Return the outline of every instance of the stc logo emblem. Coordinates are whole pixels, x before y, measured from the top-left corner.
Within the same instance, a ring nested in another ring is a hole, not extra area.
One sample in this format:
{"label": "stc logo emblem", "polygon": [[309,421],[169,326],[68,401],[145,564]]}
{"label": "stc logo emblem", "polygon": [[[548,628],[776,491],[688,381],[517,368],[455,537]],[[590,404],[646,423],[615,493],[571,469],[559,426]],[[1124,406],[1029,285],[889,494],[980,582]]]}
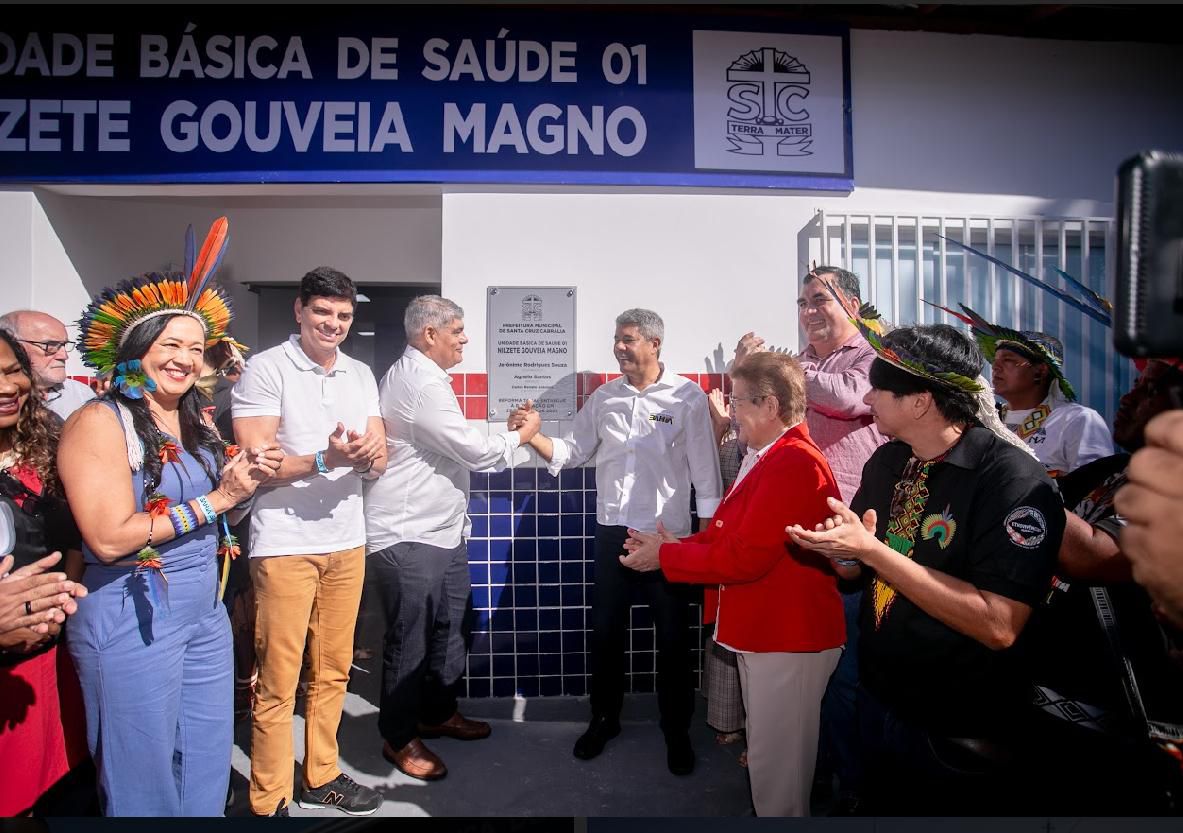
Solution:
{"label": "stc logo emblem", "polygon": [[804,101],[809,95],[810,74],[808,68],[793,56],[770,46],[744,53],[727,68],[727,96],[732,105],[727,112],[726,130],[732,153],[764,155],[772,149],[777,156],[811,156],[812,130]]}

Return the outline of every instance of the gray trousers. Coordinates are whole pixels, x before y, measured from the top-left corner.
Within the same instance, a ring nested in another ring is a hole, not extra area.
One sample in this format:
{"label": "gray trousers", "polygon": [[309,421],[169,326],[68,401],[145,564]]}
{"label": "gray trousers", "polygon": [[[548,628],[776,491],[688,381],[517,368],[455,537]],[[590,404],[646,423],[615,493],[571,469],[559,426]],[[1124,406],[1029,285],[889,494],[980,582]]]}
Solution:
{"label": "gray trousers", "polygon": [[446,549],[415,542],[397,544],[368,555],[368,569],[373,570],[385,618],[385,634],[383,648],[383,681],[379,712],[379,728],[384,739],[397,751],[418,735],[417,723],[435,725],[446,721],[457,710],[457,685],[464,671],[472,614],[466,544],[463,540],[456,548]]}
{"label": "gray trousers", "polygon": [[737,653],[737,659],[746,718],[746,737],[748,748],[748,769],[756,816],[808,816],[810,795],[817,753],[821,702],[829,679],[839,660],[842,651],[840,647],[813,653]]}

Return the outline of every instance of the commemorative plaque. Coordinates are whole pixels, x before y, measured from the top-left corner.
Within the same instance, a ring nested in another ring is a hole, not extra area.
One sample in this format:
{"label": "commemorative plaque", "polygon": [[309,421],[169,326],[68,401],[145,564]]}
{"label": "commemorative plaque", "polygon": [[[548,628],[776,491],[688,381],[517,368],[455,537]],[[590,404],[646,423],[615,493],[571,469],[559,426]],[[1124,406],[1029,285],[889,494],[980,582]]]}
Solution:
{"label": "commemorative plaque", "polygon": [[487,319],[488,417],[490,421],[503,421],[510,411],[529,398],[544,420],[564,420],[573,418],[576,410],[576,362],[575,349],[576,289],[572,287],[489,287]]}

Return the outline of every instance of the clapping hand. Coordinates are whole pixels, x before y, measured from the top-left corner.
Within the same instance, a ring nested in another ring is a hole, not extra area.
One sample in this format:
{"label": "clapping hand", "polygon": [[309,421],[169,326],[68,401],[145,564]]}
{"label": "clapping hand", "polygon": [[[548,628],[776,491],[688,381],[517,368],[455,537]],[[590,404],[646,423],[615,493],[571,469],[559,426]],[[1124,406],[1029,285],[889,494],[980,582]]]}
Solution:
{"label": "clapping hand", "polygon": [[679,539],[667,530],[659,519],[656,533],[646,533],[630,528],[624,546],[626,553],[618,557],[622,565],[639,572],[650,572],[660,569],[660,548],[663,543],[676,543]]}
{"label": "clapping hand", "polygon": [[863,561],[868,554],[875,551],[879,542],[875,536],[877,520],[875,509],[868,510],[861,519],[840,500],[830,497],[826,501],[833,514],[817,525],[812,532],[797,524],[786,527],[785,531],[798,546],[817,552],[833,560],[854,560]]}
{"label": "clapping hand", "polygon": [[738,366],[745,359],[749,356],[765,350],[765,340],[751,331],[742,336],[737,344],[734,355],[732,367]]}
{"label": "clapping hand", "polygon": [[330,468],[346,467],[357,468],[366,468],[380,455],[385,438],[384,433],[366,431],[364,435],[350,429],[347,434],[343,424],[338,421],[336,429],[328,438],[328,447],[324,453],[325,464]]}
{"label": "clapping hand", "polygon": [[64,573],[46,571],[61,560],[61,554],[56,552],[10,573],[14,560],[10,555],[0,559],[0,648],[26,653],[58,633],[66,618],[77,611],[77,599],[88,595],[85,586],[67,579]]}

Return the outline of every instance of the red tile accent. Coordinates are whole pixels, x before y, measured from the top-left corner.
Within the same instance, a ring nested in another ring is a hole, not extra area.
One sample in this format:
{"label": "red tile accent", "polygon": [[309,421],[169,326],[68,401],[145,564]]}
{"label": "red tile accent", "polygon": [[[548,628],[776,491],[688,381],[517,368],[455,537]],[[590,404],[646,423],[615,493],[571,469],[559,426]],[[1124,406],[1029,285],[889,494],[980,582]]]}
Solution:
{"label": "red tile accent", "polygon": [[596,389],[604,383],[606,374],[600,373],[585,373],[584,394],[592,394]]}
{"label": "red tile accent", "polygon": [[488,416],[487,396],[466,396],[462,405],[466,418],[476,420],[486,420]]}
{"label": "red tile accent", "polygon": [[718,389],[722,390],[723,386],[723,374],[719,373],[712,373],[710,374],[703,374],[703,378],[706,383],[704,386],[708,393],[712,389]]}
{"label": "red tile accent", "polygon": [[616,372],[614,373],[610,373],[604,374],[604,381],[612,381],[621,377],[623,374]]}
{"label": "red tile accent", "polygon": [[465,374],[460,374],[459,373],[451,375],[451,383],[454,393],[459,397],[464,395],[465,391]]}
{"label": "red tile accent", "polygon": [[471,373],[465,375],[466,394],[471,395],[475,394],[482,395],[487,394],[488,390],[487,373]]}

